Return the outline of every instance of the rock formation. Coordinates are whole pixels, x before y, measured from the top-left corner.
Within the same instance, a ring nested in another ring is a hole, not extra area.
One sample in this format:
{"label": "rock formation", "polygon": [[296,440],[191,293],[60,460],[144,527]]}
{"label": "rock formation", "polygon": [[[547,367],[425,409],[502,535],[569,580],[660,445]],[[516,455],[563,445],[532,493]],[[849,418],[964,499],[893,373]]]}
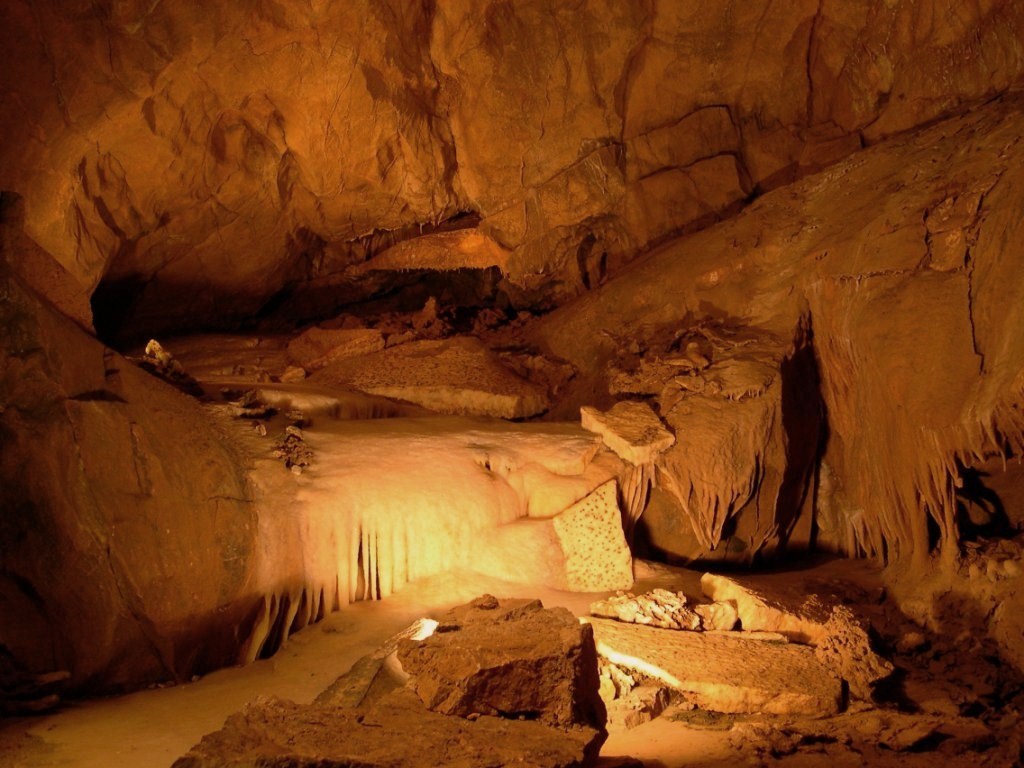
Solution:
{"label": "rock formation", "polygon": [[373,676],[354,679],[351,672],[310,706],[277,699],[256,700],[228,719],[223,729],[207,736],[175,764],[175,768],[198,768],[257,764],[268,766],[320,765],[325,766],[503,766],[518,763],[555,768],[593,765],[605,737],[606,712],[598,694],[598,671],[592,631],[563,609],[545,610],[537,600],[502,600],[486,595],[447,613],[431,626],[436,632],[419,637],[423,625],[414,626],[363,662],[382,659],[397,651],[400,674],[410,680],[407,688],[392,687],[379,696],[367,696],[377,681]]}
{"label": "rock formation", "polygon": [[299,294],[334,305],[366,295],[346,271],[393,245],[453,224],[475,226],[509,256],[491,258],[509,277],[508,295],[567,295],[594,286],[641,247],[718,218],[760,191],[787,182],[872,143],[1004,90],[1020,77],[1024,11],[1008,0],[944,11],[927,0],[771,4],[769,0],[709,6],[694,1],[650,0],[624,8],[604,0],[554,10],[544,1],[478,4],[449,0],[414,7],[394,0],[323,6],[250,0],[200,8],[101,3],[85,10],[59,3],[8,2],[0,19],[0,43],[12,63],[2,74],[0,188],[24,200],[25,232],[69,275],[77,293],[93,294],[98,326],[106,335],[236,321]]}
{"label": "rock formation", "polygon": [[[762,564],[813,551],[872,558],[904,570],[893,593],[926,628],[941,625],[938,595],[980,611],[979,623],[1020,663],[1020,547],[998,543],[1024,524],[1024,280],[1019,262],[1024,202],[1024,4],[1010,0],[971,3],[876,0],[580,1],[355,0],[343,3],[245,0],[196,4],[7,0],[0,16],[0,460],[0,670],[24,702],[44,701],[54,680],[95,691],[167,680],[272,654],[296,631],[353,601],[384,598],[411,581],[458,568],[574,591],[631,589],[632,551],[680,563]],[[882,671],[850,617],[841,609],[818,619],[818,656],[853,654],[866,674],[843,673],[864,699]],[[251,716],[301,727],[282,704]],[[729,610],[702,609],[700,621],[729,624]],[[341,417],[405,417],[367,427]],[[745,626],[750,594],[731,597]],[[242,332],[189,340],[175,336],[199,331]],[[224,386],[226,402],[198,402]]]}

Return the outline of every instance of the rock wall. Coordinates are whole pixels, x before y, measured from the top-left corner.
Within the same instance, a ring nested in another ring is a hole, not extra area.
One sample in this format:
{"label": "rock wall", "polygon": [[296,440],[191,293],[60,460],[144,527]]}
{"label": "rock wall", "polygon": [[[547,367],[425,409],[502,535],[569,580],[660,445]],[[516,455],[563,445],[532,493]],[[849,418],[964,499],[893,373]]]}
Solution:
{"label": "rock wall", "polygon": [[5,672],[42,673],[67,669],[73,688],[109,689],[189,676],[234,661],[244,628],[258,606],[258,596],[249,595],[255,540],[255,516],[237,458],[193,401],[102,346],[27,290],[0,259],[0,474],[0,665]]}
{"label": "rock wall", "polygon": [[1003,91],[1021,77],[1024,8],[1011,0],[968,4],[931,0],[801,0],[793,3],[654,0],[625,4],[596,0],[559,7],[541,0],[470,2],[463,0],[361,0],[349,3],[248,1],[203,3],[11,1],[0,10],[0,42],[8,62],[0,76],[0,189],[24,198],[26,232],[94,299],[102,331],[223,324],[251,316],[283,293],[325,292],[337,302],[366,295],[346,270],[373,254],[464,213],[510,252],[507,290],[521,302],[549,301],[595,286],[637,249],[713,220],[756,193],[821,167],[869,143]]}
{"label": "rock wall", "polygon": [[[743,560],[786,540],[813,541],[838,551],[896,560],[924,559],[937,548],[953,559],[966,522],[957,507],[966,468],[1021,454],[1024,443],[1024,340],[1019,211],[1024,202],[1023,102],[1018,94],[908,136],[865,150],[825,171],[762,197],[742,214],[662,248],[615,281],[542,319],[532,337],[547,352],[571,361],[581,373],[556,416],[622,390],[618,367],[636,365],[636,349],[642,352],[631,396],[647,393],[676,434],[676,444],[659,464],[660,505],[674,492],[678,513],[690,521],[697,541],[670,554],[693,558],[731,552]],[[769,372],[734,381],[738,356],[762,361]],[[688,373],[679,367],[690,338],[707,342]],[[755,428],[749,414],[760,399],[767,421]],[[786,381],[796,388],[786,403]]]}

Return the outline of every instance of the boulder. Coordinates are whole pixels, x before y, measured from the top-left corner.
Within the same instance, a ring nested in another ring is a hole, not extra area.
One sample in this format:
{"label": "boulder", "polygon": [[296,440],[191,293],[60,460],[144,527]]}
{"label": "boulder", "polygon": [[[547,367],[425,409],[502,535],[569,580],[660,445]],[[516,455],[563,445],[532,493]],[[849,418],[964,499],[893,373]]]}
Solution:
{"label": "boulder", "polygon": [[351,768],[435,768],[440,765],[461,768],[500,768],[517,764],[548,768],[565,768],[592,765],[597,756],[593,730],[582,728],[567,731],[536,722],[484,716],[474,720],[442,715],[426,709],[412,691],[398,689],[364,710],[324,704],[302,705],[276,698],[258,699],[228,719],[221,730],[209,735],[173,764],[174,768]]}
{"label": "boulder", "polygon": [[405,672],[413,676],[412,688],[429,709],[447,715],[467,716],[485,715],[532,720],[557,728],[585,727],[603,733],[607,715],[600,695],[596,653],[591,628],[580,624],[566,608],[544,609],[538,600],[501,600],[485,596],[440,618],[436,633],[421,641],[405,640],[398,645],[398,658]]}
{"label": "boulder", "polygon": [[255,555],[256,517],[240,458],[197,402],[103,346],[28,290],[0,261],[0,448],[0,553],[0,645],[29,677],[68,670],[70,689],[108,690],[191,676],[233,662],[258,600],[251,595]]}

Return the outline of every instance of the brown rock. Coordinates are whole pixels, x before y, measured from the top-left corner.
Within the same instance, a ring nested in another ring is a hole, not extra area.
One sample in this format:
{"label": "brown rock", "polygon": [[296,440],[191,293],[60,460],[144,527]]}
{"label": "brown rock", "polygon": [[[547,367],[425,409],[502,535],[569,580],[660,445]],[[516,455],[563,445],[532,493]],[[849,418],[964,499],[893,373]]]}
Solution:
{"label": "brown rock", "polygon": [[477,714],[536,720],[554,727],[586,726],[603,732],[606,715],[599,693],[599,680],[592,631],[563,608],[544,610],[539,601],[502,600],[486,597],[440,618],[437,632],[420,642],[404,641],[398,647],[398,657],[404,670],[414,677],[412,687],[431,711],[464,717]]}
{"label": "brown rock", "polygon": [[314,371],[322,368],[337,360],[373,353],[384,349],[385,345],[383,337],[379,331],[372,329],[343,329],[329,330],[314,326],[301,334],[289,343],[287,349],[290,359],[307,371]]}
{"label": "brown rock", "polygon": [[632,401],[619,401],[607,413],[588,406],[581,407],[581,421],[583,428],[601,435],[606,445],[622,458],[634,465],[651,463],[662,452],[675,443],[675,436],[665,428],[662,422],[647,403]]}
{"label": "brown rock", "polygon": [[845,606],[833,605],[814,594],[793,595],[761,586],[755,588],[738,579],[708,573],[701,577],[701,588],[707,596],[717,601],[728,601],[735,604],[743,630],[778,632],[794,641],[813,645],[817,657],[848,682],[851,693],[860,699],[871,700],[873,685],[893,672],[893,665],[873,651],[867,627]]}
{"label": "brown rock", "polygon": [[503,418],[523,418],[539,414],[547,408],[547,394],[535,385],[522,379],[506,367],[479,341],[470,337],[454,337],[449,339],[411,342],[375,354],[337,360],[312,377],[313,382],[347,385],[366,393],[411,402],[441,413],[482,415]]}
{"label": "brown rock", "polygon": [[569,768],[594,764],[600,744],[593,729],[580,727],[564,731],[536,722],[482,716],[473,720],[441,715],[427,710],[412,691],[402,690],[391,693],[367,709],[360,710],[330,705],[302,705],[275,698],[259,699],[228,719],[223,729],[207,736],[174,764],[174,768],[223,768],[259,765],[268,768],[293,768],[297,766],[327,768],[375,768],[455,766],[459,768],[503,768],[508,765],[525,764],[542,768]]}
{"label": "brown rock", "polygon": [[250,587],[254,559],[256,520],[240,461],[198,403],[104,347],[67,319],[55,313],[11,275],[0,260],[0,410],[0,546],[4,563],[0,583],[0,644],[29,672],[71,671],[70,687],[90,686],[93,691],[189,677],[195,673],[234,662],[238,640],[254,608]]}
{"label": "brown rock", "polygon": [[842,681],[816,659],[812,649],[791,644],[745,639],[741,633],[678,632],[601,619],[587,619],[593,626],[599,654],[615,664],[640,673],[668,686],[702,709],[728,713],[755,712],[782,714],[831,715],[840,711],[843,704]]}

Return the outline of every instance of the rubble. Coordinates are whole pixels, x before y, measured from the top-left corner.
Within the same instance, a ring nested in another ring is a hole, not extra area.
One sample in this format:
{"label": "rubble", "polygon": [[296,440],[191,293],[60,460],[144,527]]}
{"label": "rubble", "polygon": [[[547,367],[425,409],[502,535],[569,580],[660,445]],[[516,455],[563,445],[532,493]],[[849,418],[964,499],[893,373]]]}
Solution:
{"label": "rubble", "polygon": [[650,592],[639,595],[622,591],[609,598],[592,603],[590,607],[591,615],[625,622],[676,630],[691,631],[707,630],[712,631],[726,631],[734,629],[738,620],[736,606],[730,602],[717,602],[713,604],[699,604],[689,608],[686,596],[681,592],[674,593],[665,589],[657,588]]}
{"label": "rubble", "polygon": [[357,765],[369,768],[404,766],[502,766],[520,764],[549,768],[594,765],[605,736],[606,711],[598,693],[597,659],[590,627],[578,623],[566,609],[545,610],[539,601],[494,598],[487,594],[442,616],[436,621],[421,620],[357,663],[309,706],[274,698],[260,698],[229,718],[221,730],[205,737],[173,765],[177,768],[216,768],[257,765],[269,768],[291,768],[297,765]]}
{"label": "rubble", "polygon": [[151,339],[147,344],[142,357],[128,357],[128,359],[136,363],[142,368],[166,381],[185,393],[198,398],[203,396],[204,392],[198,381],[185,371],[181,363],[177,360],[155,339]]}

